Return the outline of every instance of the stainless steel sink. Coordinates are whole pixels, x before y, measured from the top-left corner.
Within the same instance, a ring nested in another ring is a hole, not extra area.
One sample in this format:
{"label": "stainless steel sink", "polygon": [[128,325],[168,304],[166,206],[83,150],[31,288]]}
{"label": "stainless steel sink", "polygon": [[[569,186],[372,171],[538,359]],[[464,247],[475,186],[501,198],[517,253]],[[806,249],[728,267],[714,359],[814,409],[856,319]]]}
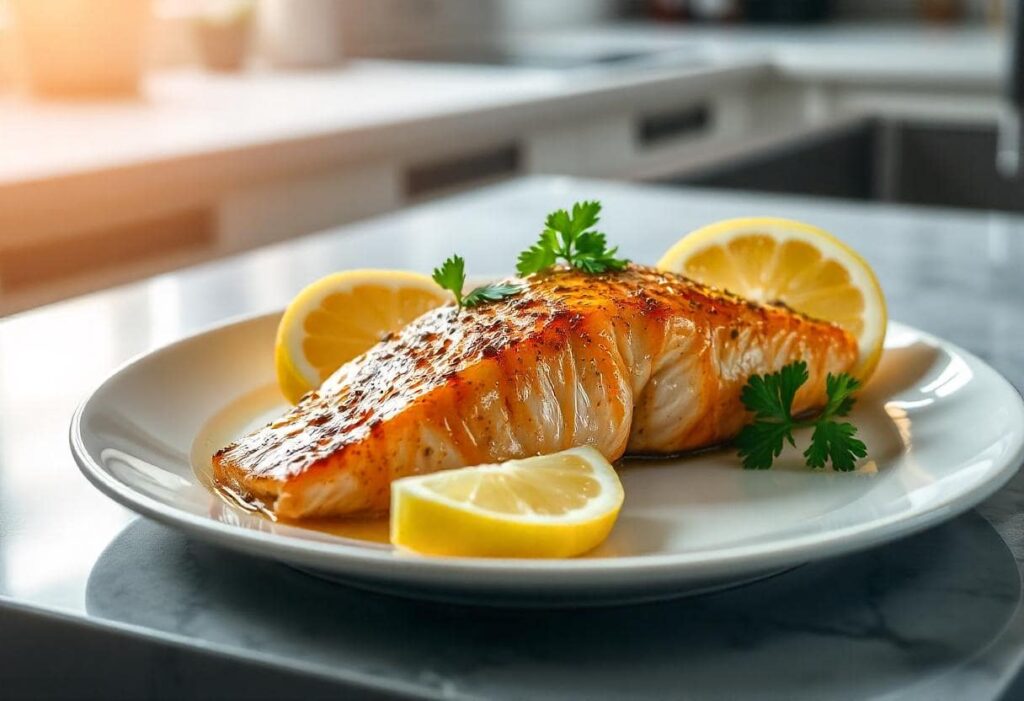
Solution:
{"label": "stainless steel sink", "polygon": [[647,68],[659,65],[669,65],[675,67],[699,67],[709,63],[700,52],[688,47],[664,50],[624,49],[562,49],[499,43],[495,42],[475,45],[456,45],[375,53],[364,53],[362,57],[430,63],[454,64],[561,70],[568,70],[592,68]]}

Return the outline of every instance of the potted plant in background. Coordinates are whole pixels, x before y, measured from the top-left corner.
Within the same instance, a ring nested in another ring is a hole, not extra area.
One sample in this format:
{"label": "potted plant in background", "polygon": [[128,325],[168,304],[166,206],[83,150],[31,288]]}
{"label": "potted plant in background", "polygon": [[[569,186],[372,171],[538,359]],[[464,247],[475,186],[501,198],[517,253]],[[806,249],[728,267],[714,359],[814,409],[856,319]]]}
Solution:
{"label": "potted plant in background", "polygon": [[142,75],[144,39],[151,12],[149,0],[8,0],[13,22],[19,76],[31,91],[39,95],[66,97],[131,95],[137,93]]}
{"label": "potted plant in background", "polygon": [[214,71],[229,72],[241,70],[244,65],[249,46],[254,8],[253,0],[220,0],[209,5],[196,20],[193,25],[195,38],[204,67]]}

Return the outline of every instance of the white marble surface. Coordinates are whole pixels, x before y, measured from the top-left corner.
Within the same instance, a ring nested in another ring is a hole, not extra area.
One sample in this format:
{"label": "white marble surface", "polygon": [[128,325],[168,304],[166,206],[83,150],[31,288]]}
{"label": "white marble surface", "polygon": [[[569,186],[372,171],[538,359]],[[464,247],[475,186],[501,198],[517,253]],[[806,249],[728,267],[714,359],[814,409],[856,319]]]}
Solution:
{"label": "white marble surface", "polygon": [[[634,71],[571,71],[361,60],[337,68],[303,72],[255,71],[238,76],[218,76],[190,68],[150,74],[141,99],[116,102],[35,102],[14,95],[0,98],[0,188],[66,176],[93,174],[125,167],[166,163],[195,156],[222,155],[269,146],[282,151],[304,141],[327,138],[340,161],[351,162],[369,157],[394,158],[411,145],[410,134],[422,143],[437,138],[449,139],[461,129],[494,127],[496,119],[537,126],[571,108],[603,113],[639,91],[654,89],[672,91],[695,89],[768,69],[760,58],[741,56],[708,64],[676,68],[670,63]],[[272,169],[273,157],[265,165]]]}
{"label": "white marble surface", "polygon": [[[420,138],[454,133],[444,117],[462,116],[478,120],[524,120],[534,125],[573,106],[604,104],[604,111],[653,86],[667,92],[715,81],[719,86],[758,70],[818,81],[970,88],[996,93],[1000,86],[1006,44],[995,30],[982,28],[953,30],[838,25],[797,29],[709,28],[626,24],[573,31],[535,32],[512,38],[522,48],[575,52],[646,50],[668,52],[659,58],[635,65],[571,70],[553,70],[359,60],[339,69],[301,73],[257,72],[227,77],[187,70],[155,73],[148,78],[142,100],[115,103],[36,103],[11,94],[0,98],[0,188],[46,179],[270,145],[286,146],[297,140],[331,136],[340,155],[395,154],[407,143],[402,132],[415,127]],[[673,52],[702,58],[702,66],[673,60]]]}
{"label": "white marble surface", "polygon": [[38,102],[11,95],[0,100],[0,185],[210,153],[371,128],[382,132],[395,123],[408,123],[458,112],[479,112],[495,105],[538,99],[557,93],[559,78],[543,73],[477,69],[455,70],[430,66],[364,61],[336,69],[301,72],[256,71],[238,76],[222,76],[189,69],[156,72],[148,77],[142,99],[116,102]]}
{"label": "white marble surface", "polygon": [[[454,250],[464,254],[473,273],[506,272],[547,211],[583,198],[600,198],[607,208],[602,226],[638,261],[652,261],[686,230],[723,217],[762,213],[808,219],[845,237],[877,268],[894,317],[963,345],[999,369],[1019,390],[1024,384],[1024,217],[560,179],[527,179],[27,313],[0,322],[0,628],[17,613],[37,617],[59,615],[82,632],[48,644],[47,670],[61,668],[63,654],[84,659],[108,680],[121,673],[118,656],[96,658],[90,643],[101,629],[142,641],[165,640],[217,664],[223,654],[322,682],[370,684],[394,693],[446,697],[651,698],[674,696],[733,698],[996,698],[1024,662],[1019,562],[1024,561],[1024,478],[1019,476],[978,510],[934,530],[876,550],[798,569],[762,583],[712,596],[639,607],[527,614],[413,603],[337,587],[280,566],[210,548],[137,518],[95,492],[76,470],[65,443],[72,409],[101,378],[126,359],[230,316],[278,308],[306,282],[330,270],[361,265],[428,269]],[[171,698],[188,683],[158,656],[142,673]],[[0,636],[0,647],[21,643]]]}
{"label": "white marble surface", "polygon": [[978,26],[902,25],[837,23],[810,26],[732,25],[723,27],[713,25],[629,24],[569,31],[564,30],[523,35],[522,40],[528,43],[555,42],[581,48],[597,45],[620,50],[650,47],[669,49],[687,46],[703,52],[712,59],[726,61],[737,58],[760,58],[785,76],[836,83],[899,84],[917,86],[999,88],[1005,68],[1007,43],[1000,28]]}

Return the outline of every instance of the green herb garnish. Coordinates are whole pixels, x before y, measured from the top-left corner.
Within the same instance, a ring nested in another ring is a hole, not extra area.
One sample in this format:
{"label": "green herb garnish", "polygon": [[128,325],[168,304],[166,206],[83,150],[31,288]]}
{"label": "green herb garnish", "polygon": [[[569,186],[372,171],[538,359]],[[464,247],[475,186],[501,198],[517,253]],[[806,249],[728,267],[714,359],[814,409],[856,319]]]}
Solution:
{"label": "green herb garnish", "polygon": [[853,392],[861,386],[856,379],[845,373],[834,376],[829,374],[826,379],[827,403],[820,415],[810,420],[795,420],[791,412],[792,402],[797,391],[808,379],[807,364],[800,360],[784,367],[777,373],[751,376],[742,391],[741,399],[746,408],[754,414],[754,421],[743,428],[736,440],[744,469],[769,469],[781,452],[786,441],[795,446],[792,430],[813,427],[811,443],[803,453],[807,465],[812,468],[822,468],[830,461],[834,470],[849,471],[854,468],[856,459],[866,457],[866,445],[856,437],[857,429],[853,424],[834,420],[848,414],[854,403]]}
{"label": "green herb garnish", "polygon": [[464,259],[458,255],[452,255],[438,268],[433,269],[432,279],[441,287],[452,292],[455,298],[458,309],[471,308],[490,301],[497,301],[516,294],[522,290],[521,286],[510,283],[496,283],[480,286],[475,288],[467,294],[463,294],[466,279]]}
{"label": "green herb garnish", "polygon": [[591,274],[623,270],[630,261],[615,257],[619,247],[608,248],[605,234],[590,229],[598,222],[601,205],[597,200],[574,203],[571,216],[566,210],[560,209],[548,215],[545,222],[546,226],[537,243],[518,256],[517,270],[520,276],[524,276],[544,270],[552,266],[560,259],[573,268]]}

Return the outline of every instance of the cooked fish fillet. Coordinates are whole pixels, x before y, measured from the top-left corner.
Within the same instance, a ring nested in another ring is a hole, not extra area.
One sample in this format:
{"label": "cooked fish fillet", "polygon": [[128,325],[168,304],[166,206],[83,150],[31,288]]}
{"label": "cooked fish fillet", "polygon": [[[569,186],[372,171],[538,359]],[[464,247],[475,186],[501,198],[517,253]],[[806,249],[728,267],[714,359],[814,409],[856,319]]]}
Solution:
{"label": "cooked fish fillet", "polygon": [[758,305],[676,275],[634,265],[624,272],[593,276],[562,269],[528,278],[521,295],[459,312],[450,305],[429,312],[340,369],[281,418],[221,450],[214,458],[215,477],[224,485],[288,517],[321,517],[387,509],[391,481],[404,476],[553,452],[585,444],[594,445],[611,461],[625,454],[672,454],[718,443],[734,437],[747,419],[739,395],[750,374],[774,371],[795,360],[807,361],[810,379],[796,394],[794,408],[797,412],[824,403],[825,374],[848,370],[858,358],[855,339],[837,326],[808,318],[783,307]]}

